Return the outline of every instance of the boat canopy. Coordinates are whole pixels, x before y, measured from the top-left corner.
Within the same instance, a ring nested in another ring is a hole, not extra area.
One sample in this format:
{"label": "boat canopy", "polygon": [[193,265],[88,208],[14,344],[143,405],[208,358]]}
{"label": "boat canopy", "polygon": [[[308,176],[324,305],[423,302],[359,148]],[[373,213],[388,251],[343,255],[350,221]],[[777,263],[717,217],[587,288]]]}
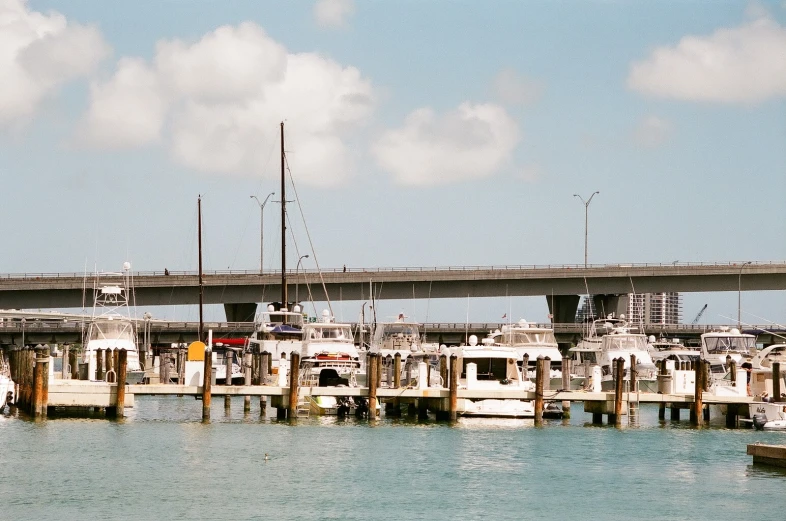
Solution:
{"label": "boat canopy", "polygon": [[527,331],[516,330],[514,329],[501,332],[499,336],[495,335],[495,339],[498,343],[506,345],[514,346],[526,344],[536,344],[545,345],[545,344],[557,346],[557,342],[554,334],[552,330]]}
{"label": "boat canopy", "polygon": [[607,351],[632,351],[634,350],[647,351],[647,339],[645,335],[637,334],[615,334],[613,335],[605,335],[602,339],[602,350]]}
{"label": "boat canopy", "polygon": [[750,335],[712,335],[714,336],[704,335],[702,340],[707,350],[708,354],[720,354],[733,352],[743,354],[752,354],[755,350],[755,337]]}
{"label": "boat canopy", "polygon": [[99,340],[106,339],[135,341],[132,323],[128,320],[110,319],[96,319],[90,325],[89,337],[88,340]]}
{"label": "boat canopy", "polygon": [[306,326],[304,330],[304,339],[308,341],[319,341],[324,342],[328,341],[343,342],[351,342],[354,338],[351,331],[351,326],[344,324],[322,323],[311,323]]}

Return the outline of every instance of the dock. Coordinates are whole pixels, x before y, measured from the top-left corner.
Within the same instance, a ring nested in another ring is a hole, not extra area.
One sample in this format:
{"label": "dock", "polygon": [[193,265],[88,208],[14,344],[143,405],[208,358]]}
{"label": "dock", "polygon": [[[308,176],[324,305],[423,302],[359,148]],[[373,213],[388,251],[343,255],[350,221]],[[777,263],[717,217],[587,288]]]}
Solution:
{"label": "dock", "polygon": [[753,456],[753,464],[761,464],[786,468],[786,445],[766,445],[757,443],[747,445],[747,454]]}

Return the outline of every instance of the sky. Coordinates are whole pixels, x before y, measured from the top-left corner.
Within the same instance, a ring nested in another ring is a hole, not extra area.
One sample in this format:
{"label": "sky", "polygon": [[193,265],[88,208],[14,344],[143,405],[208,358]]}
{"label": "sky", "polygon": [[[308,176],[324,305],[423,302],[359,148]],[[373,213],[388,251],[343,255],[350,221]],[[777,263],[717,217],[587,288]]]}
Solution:
{"label": "sky", "polygon": [[[118,269],[127,260],[138,270],[197,270],[197,197],[202,195],[204,267],[208,270],[258,270],[263,235],[265,269],[280,268],[279,123],[285,121],[287,161],[293,184],[288,189],[290,268],[304,255],[303,268],[583,264],[585,206],[574,194],[587,198],[598,190],[587,210],[588,263],[783,261],[786,257],[786,222],[782,212],[786,181],[786,2],[422,0],[379,1],[325,0],[291,2],[150,0],[73,2],[0,0],[0,216],[4,237],[0,273],[77,272]],[[378,313],[393,316],[402,311],[421,321],[498,321],[503,314],[545,322],[545,298],[521,298],[379,303]],[[683,316],[687,323],[708,303],[701,322],[716,324],[736,321],[737,293],[685,294]],[[743,323],[786,322],[786,298],[781,291],[742,293]],[[154,312],[162,318],[194,319],[196,312],[173,307]],[[341,319],[355,320],[361,303],[345,302],[336,307]],[[257,201],[273,192],[261,215]]]}

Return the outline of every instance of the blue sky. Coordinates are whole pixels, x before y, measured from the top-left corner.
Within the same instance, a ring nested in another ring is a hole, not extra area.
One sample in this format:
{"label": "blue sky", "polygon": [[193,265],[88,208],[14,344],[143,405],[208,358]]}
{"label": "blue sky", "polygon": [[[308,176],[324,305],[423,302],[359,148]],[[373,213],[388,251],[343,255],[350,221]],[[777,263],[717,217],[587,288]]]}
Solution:
{"label": "blue sky", "polygon": [[[5,240],[0,272],[78,272],[95,267],[110,271],[129,259],[137,270],[196,269],[196,197],[203,194],[205,267],[209,269],[255,269],[259,263],[259,208],[249,196],[278,192],[278,122],[286,119],[289,162],[315,251],[311,251],[296,205],[290,206],[297,249],[325,267],[563,264],[583,263],[584,207],[573,195],[601,191],[589,208],[589,263],[775,261],[786,259],[786,223],[781,212],[786,177],[786,5],[781,2],[632,2],[410,1],[222,2],[208,1],[70,2],[0,0],[0,78],[0,176],[6,196],[0,210]],[[470,304],[470,320],[494,320],[509,310],[532,320],[545,320],[544,299],[488,299]],[[709,301],[703,322],[720,323],[736,315],[736,294],[685,295],[687,322]],[[392,316],[402,308],[419,319],[461,321],[467,314],[467,302],[386,303]],[[786,322],[786,298],[778,292],[744,294],[743,309],[768,320]],[[265,267],[278,267],[278,208],[272,203],[265,209]],[[344,303],[345,318],[354,318],[358,303]],[[183,310],[167,309],[157,315],[183,314]]]}

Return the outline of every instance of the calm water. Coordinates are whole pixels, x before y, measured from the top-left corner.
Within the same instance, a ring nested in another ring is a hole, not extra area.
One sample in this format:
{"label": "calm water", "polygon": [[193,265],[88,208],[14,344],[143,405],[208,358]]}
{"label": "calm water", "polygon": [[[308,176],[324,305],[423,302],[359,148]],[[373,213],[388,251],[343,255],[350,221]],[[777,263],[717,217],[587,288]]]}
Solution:
{"label": "calm water", "polygon": [[748,442],[786,443],[786,434],[724,429],[721,425],[694,431],[684,422],[659,424],[656,406],[642,407],[640,426],[623,428],[588,426],[589,417],[577,403],[570,424],[555,420],[535,429],[531,420],[462,420],[455,426],[410,420],[339,420],[335,418],[300,418],[296,426],[258,417],[258,407],[244,418],[241,399],[234,401],[231,415],[224,414],[223,399],[214,400],[211,424],[201,424],[201,403],[191,398],[158,398],[138,397],[135,410],[122,422],[94,419],[57,419],[34,423],[10,413],[0,417],[0,520],[40,519],[83,520],[124,519],[145,520],[168,519],[356,519],[361,520],[452,519],[715,519],[781,519],[786,473],[752,465],[745,451]]}

